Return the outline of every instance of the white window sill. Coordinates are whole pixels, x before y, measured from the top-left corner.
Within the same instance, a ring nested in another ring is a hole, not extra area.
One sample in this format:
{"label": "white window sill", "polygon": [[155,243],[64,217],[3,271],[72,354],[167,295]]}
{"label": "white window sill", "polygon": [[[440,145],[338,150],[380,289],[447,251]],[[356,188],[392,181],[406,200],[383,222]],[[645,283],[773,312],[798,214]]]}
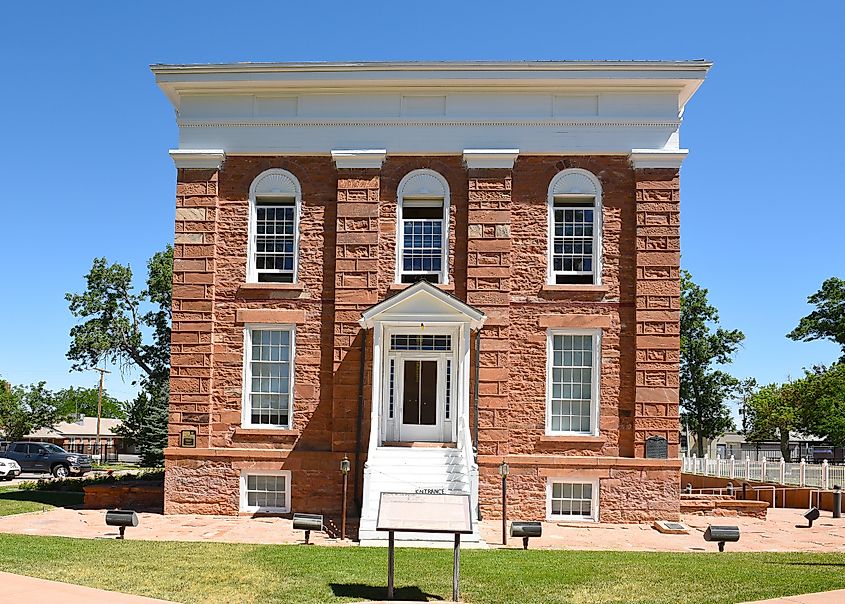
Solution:
{"label": "white window sill", "polygon": [[242,426],[235,428],[235,435],[259,435],[282,436],[295,436],[300,434],[299,430],[293,429],[289,426],[280,426],[258,425],[243,424]]}
{"label": "white window sill", "polygon": [[290,508],[245,508],[240,510],[240,513],[249,514],[286,514],[290,513]]}
{"label": "white window sill", "polygon": [[548,432],[539,438],[540,442],[561,442],[584,443],[597,443],[604,444],[606,441],[605,437],[598,434],[586,433],[562,433]]}
{"label": "white window sill", "polygon": [[549,516],[546,522],[562,523],[560,522],[595,523],[598,521],[594,518],[579,517],[567,516]]}

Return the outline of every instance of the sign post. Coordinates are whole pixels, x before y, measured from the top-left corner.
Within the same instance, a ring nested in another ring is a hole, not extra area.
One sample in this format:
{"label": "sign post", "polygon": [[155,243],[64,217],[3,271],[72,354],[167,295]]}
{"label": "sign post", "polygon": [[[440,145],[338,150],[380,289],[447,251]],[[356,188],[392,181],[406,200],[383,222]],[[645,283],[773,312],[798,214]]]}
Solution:
{"label": "sign post", "polygon": [[381,493],[376,530],[388,532],[388,599],[393,599],[395,583],[395,532],[435,533],[454,533],[453,564],[453,589],[452,600],[457,601],[459,597],[460,539],[461,534],[472,534],[471,496],[465,495],[390,493]]}

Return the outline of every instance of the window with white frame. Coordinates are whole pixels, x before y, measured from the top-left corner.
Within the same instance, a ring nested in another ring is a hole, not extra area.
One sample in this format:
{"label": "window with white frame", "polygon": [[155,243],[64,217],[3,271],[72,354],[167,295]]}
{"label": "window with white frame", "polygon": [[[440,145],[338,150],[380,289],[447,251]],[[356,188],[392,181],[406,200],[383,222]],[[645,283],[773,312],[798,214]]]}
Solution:
{"label": "window with white frame", "polygon": [[294,357],[294,328],[290,326],[266,325],[246,325],[245,330],[245,353],[243,415],[242,422],[245,427],[257,427],[289,428],[292,423],[292,404]]}
{"label": "window with white frame", "polygon": [[598,389],[600,358],[600,332],[591,330],[573,331],[550,330],[548,337],[547,382],[547,434],[571,434],[594,435],[598,434]]}
{"label": "window with white frame", "polygon": [[301,194],[298,181],[288,171],[277,169],[265,171],[257,177],[250,189],[250,214],[247,281],[258,282],[295,283],[297,277],[298,257],[299,221]]}
{"label": "window with white frame", "polygon": [[449,189],[445,179],[437,173],[430,170],[418,170],[405,175],[398,188],[397,276],[397,283],[412,283],[422,279],[435,283],[446,283],[448,278]]}
{"label": "window with white frame", "polygon": [[241,473],[240,498],[240,510],[244,512],[261,513],[288,513],[290,509],[291,490],[290,479],[291,475],[289,471],[257,471]]}
{"label": "window with white frame", "polygon": [[600,282],[601,223],[601,188],[598,179],[589,172],[578,168],[561,171],[553,180],[549,189],[549,265],[548,278],[550,284],[596,284]]}
{"label": "window with white frame", "polygon": [[583,482],[575,480],[553,478],[548,480],[547,491],[547,516],[548,520],[593,521],[598,519],[598,481]]}

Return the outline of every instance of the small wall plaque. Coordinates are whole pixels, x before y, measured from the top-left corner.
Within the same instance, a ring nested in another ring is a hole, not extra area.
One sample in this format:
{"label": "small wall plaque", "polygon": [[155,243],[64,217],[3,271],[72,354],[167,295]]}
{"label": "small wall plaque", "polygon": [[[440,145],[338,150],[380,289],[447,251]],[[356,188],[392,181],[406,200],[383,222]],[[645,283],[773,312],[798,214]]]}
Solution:
{"label": "small wall plaque", "polygon": [[180,433],[180,446],[186,448],[196,448],[196,430],[182,430]]}
{"label": "small wall plaque", "polygon": [[647,438],[645,444],[645,458],[664,459],[668,458],[668,443],[667,439],[661,436],[652,436]]}

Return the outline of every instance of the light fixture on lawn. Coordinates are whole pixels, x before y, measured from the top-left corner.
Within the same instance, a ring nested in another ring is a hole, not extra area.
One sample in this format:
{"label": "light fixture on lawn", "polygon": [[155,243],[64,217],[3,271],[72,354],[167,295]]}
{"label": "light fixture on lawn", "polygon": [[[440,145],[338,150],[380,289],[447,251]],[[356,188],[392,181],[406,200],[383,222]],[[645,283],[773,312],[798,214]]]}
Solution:
{"label": "light fixture on lawn", "polygon": [[820,512],[818,508],[814,506],[807,511],[803,514],[804,518],[808,520],[808,524],[807,528],[812,528],[813,522],[820,517]]}
{"label": "light fixture on lawn", "polygon": [[723,553],[726,542],[735,542],[739,541],[740,535],[740,530],[738,526],[726,525],[709,525],[703,536],[705,541],[710,542],[718,542],[719,551]]}
{"label": "light fixture on lawn", "polygon": [[125,510],[118,509],[106,511],[105,522],[107,526],[115,526],[119,527],[119,534],[118,539],[124,539],[125,528],[129,526],[134,527],[138,527],[138,516],[133,510]]}

